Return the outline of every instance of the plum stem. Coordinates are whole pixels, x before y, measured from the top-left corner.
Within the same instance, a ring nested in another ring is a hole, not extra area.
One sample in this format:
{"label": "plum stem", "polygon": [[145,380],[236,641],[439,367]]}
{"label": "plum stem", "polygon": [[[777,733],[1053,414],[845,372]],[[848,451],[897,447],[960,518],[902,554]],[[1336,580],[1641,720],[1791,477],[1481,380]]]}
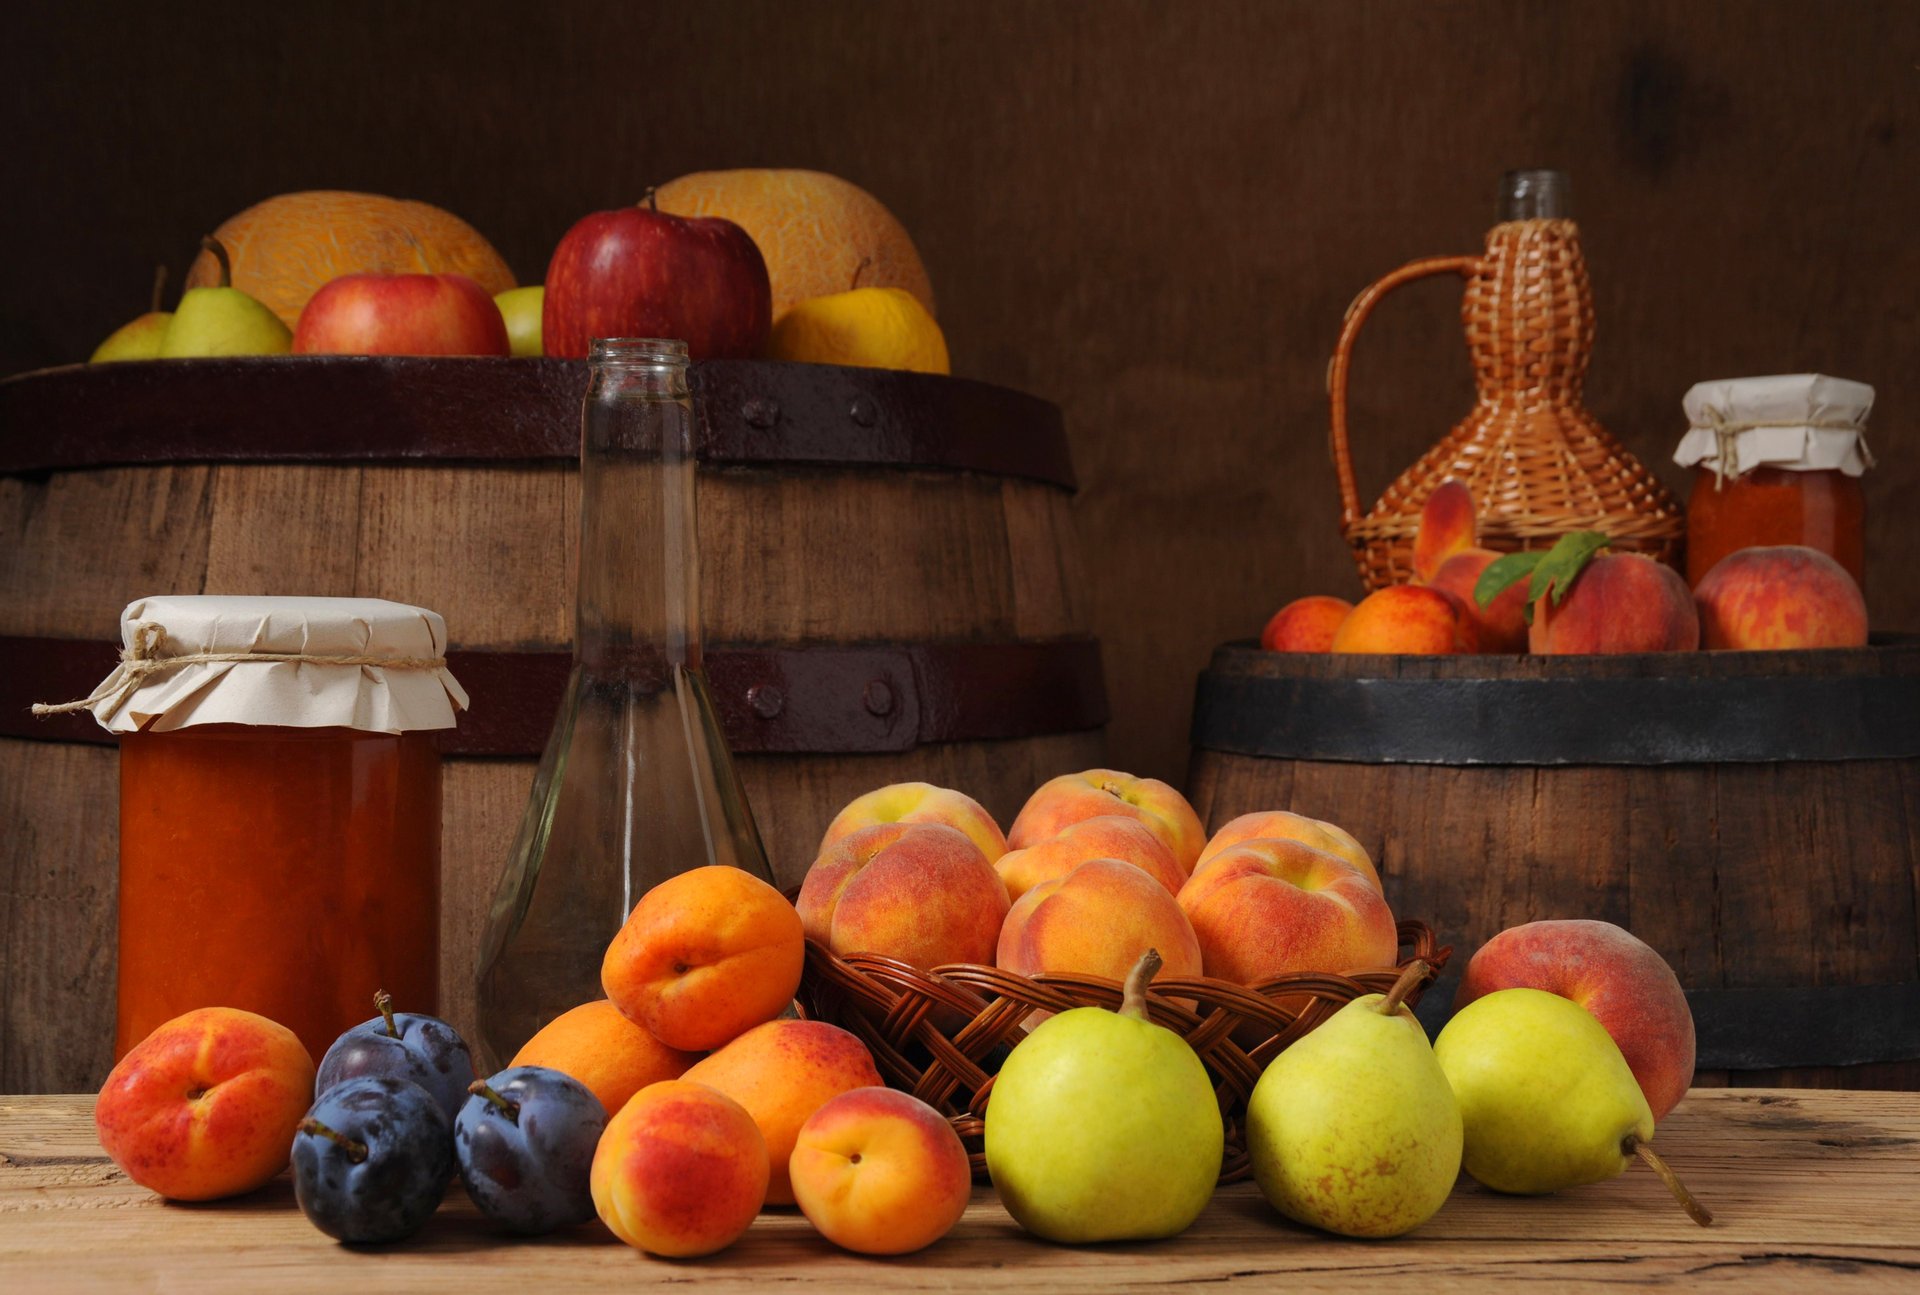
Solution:
{"label": "plum stem", "polygon": [[1630,1134],[1623,1142],[1623,1151],[1637,1156],[1652,1168],[1696,1224],[1704,1227],[1712,1224],[1713,1216],[1692,1194],[1672,1169],[1646,1142]]}
{"label": "plum stem", "polygon": [[468,1093],[481,1096],[504,1113],[510,1121],[517,1124],[517,1119],[520,1108],[520,1104],[507,1098],[496,1090],[485,1079],[476,1079],[468,1087]]}
{"label": "plum stem", "polygon": [[387,1036],[395,1038],[401,1037],[396,1025],[395,1018],[392,1008],[392,996],[382,988],[375,993],[375,1007],[384,1019]]}
{"label": "plum stem", "polygon": [[1402,969],[1393,985],[1376,1009],[1384,1015],[1394,1016],[1403,1005],[1404,999],[1423,981],[1433,974],[1432,966],[1423,960],[1416,959]]}
{"label": "plum stem", "polygon": [[214,256],[219,268],[219,287],[228,288],[232,286],[230,257],[227,250],[219,240],[211,236],[205,236],[201,241],[202,248]]}
{"label": "plum stem", "polygon": [[1162,966],[1162,959],[1157,949],[1149,948],[1140,957],[1129,973],[1124,983],[1122,1000],[1119,1010],[1120,1014],[1142,1020],[1148,1019],[1146,1004],[1146,987]]}
{"label": "plum stem", "polygon": [[299,1132],[327,1139],[342,1149],[351,1163],[359,1164],[366,1161],[369,1149],[367,1145],[333,1129],[316,1119],[306,1118],[298,1126]]}

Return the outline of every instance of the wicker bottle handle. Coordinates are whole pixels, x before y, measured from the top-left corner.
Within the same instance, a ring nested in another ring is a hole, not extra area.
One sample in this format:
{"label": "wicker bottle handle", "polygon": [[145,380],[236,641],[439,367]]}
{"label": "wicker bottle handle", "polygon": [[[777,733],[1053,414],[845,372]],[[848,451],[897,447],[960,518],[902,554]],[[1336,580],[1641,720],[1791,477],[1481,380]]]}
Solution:
{"label": "wicker bottle handle", "polygon": [[1469,278],[1479,271],[1483,259],[1477,256],[1429,257],[1413,261],[1389,273],[1363,290],[1348,308],[1339,340],[1329,365],[1327,382],[1331,403],[1331,451],[1336,470],[1342,506],[1341,521],[1343,532],[1357,524],[1361,516],[1359,498],[1350,455],[1347,421],[1347,384],[1352,349],[1362,326],[1384,294],[1410,281],[1443,273],[1455,273]]}

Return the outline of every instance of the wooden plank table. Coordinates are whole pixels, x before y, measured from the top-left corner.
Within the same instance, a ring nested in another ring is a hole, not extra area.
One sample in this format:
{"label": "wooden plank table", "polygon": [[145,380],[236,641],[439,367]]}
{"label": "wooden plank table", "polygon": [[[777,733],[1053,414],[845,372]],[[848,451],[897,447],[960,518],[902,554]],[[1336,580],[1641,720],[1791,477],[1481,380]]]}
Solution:
{"label": "wooden plank table", "polygon": [[1493,1281],[1555,1291],[1635,1285],[1738,1286],[1744,1291],[1920,1290],[1920,1094],[1802,1090],[1694,1090],[1660,1130],[1658,1145],[1717,1216],[1708,1230],[1692,1225],[1651,1173],[1638,1168],[1616,1181],[1542,1198],[1495,1197],[1465,1179],[1442,1211],[1414,1235],[1383,1243],[1335,1240],[1279,1219],[1248,1183],[1225,1188],[1186,1235],[1153,1245],[1053,1246],[1024,1235],[984,1187],[948,1239],[915,1256],[881,1261],[836,1251],[792,1211],[767,1212],[734,1247],[702,1261],[657,1261],[621,1245],[595,1223],[554,1238],[524,1241],[492,1236],[457,1186],[419,1237],[391,1248],[356,1250],[337,1245],[304,1222],[285,1177],[247,1198],[207,1205],[167,1205],[127,1180],[100,1152],[86,1095],[0,1098],[0,1290],[401,1290],[453,1295],[492,1290],[624,1290],[651,1282],[719,1291],[776,1285],[785,1290],[1125,1291],[1195,1282],[1362,1294],[1483,1290]]}

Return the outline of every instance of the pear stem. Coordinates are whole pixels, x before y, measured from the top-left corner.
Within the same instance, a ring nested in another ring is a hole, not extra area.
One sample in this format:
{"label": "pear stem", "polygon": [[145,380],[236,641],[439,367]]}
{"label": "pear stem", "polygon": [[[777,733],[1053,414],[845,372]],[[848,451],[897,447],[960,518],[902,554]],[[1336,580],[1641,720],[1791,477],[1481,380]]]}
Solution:
{"label": "pear stem", "polygon": [[658,210],[655,186],[647,186],[641,201],[651,210],[657,212]]}
{"label": "pear stem", "polygon": [[484,1079],[476,1079],[468,1087],[468,1093],[481,1096],[501,1111],[512,1122],[517,1124],[520,1104],[505,1097],[496,1090]]}
{"label": "pear stem", "polygon": [[861,274],[871,266],[873,257],[862,257],[852,276],[849,287],[850,291],[858,288]]}
{"label": "pear stem", "polygon": [[202,248],[214,256],[219,268],[219,287],[227,288],[232,286],[231,273],[231,264],[228,252],[219,240],[211,236],[206,236],[201,241]]}
{"label": "pear stem", "polygon": [[1623,1149],[1637,1156],[1653,1169],[1695,1223],[1703,1227],[1711,1225],[1714,1216],[1692,1194],[1667,1163],[1645,1142],[1630,1135],[1624,1142]]}
{"label": "pear stem", "polygon": [[1400,1010],[1407,995],[1418,985],[1433,974],[1433,966],[1422,960],[1416,959],[1403,969],[1377,1009],[1383,1015],[1394,1016]]}
{"label": "pear stem", "polygon": [[349,1161],[356,1164],[364,1163],[368,1157],[369,1150],[367,1145],[333,1129],[318,1120],[307,1118],[298,1125],[298,1132],[323,1137],[343,1149]]}
{"label": "pear stem", "polygon": [[392,999],[385,989],[377,990],[374,1001],[376,1008],[384,1018],[387,1035],[394,1038],[400,1038],[400,1033],[396,1027],[395,1018],[392,1009]]}
{"label": "pear stem", "polygon": [[1122,1002],[1119,1009],[1120,1014],[1143,1020],[1148,1019],[1146,1004],[1146,987],[1162,966],[1162,959],[1157,950],[1151,948],[1144,952],[1130,971],[1124,983]]}
{"label": "pear stem", "polygon": [[164,289],[168,275],[167,266],[163,263],[156,265],[150,301],[150,313],[160,313]]}

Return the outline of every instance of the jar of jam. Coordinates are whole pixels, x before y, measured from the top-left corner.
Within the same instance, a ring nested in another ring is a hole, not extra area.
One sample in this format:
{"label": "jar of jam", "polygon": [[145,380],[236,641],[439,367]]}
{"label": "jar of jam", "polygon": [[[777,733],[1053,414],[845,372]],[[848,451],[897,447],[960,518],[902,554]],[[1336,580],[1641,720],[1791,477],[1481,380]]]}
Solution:
{"label": "jar of jam", "polygon": [[445,668],[445,623],[433,611],[371,599],[182,596],[142,599],[123,612],[123,662],[90,700],[97,719],[122,737],[116,1058],[168,1019],[193,1008],[218,1005],[252,1010],[290,1027],[317,1059],[344,1029],[371,1016],[375,991],[385,988],[405,1010],[437,1010],[441,785],[437,730],[451,727],[467,696]]}
{"label": "jar of jam", "polygon": [[1864,425],[1872,404],[1874,390],[1866,384],[1806,373],[1697,383],[1682,401],[1691,425],[1675,454],[1675,462],[1695,470],[1687,507],[1687,577],[1695,586],[1724,556],[1753,546],[1802,545],[1828,553],[1864,585],[1864,491],[1859,477],[1874,462],[1864,440]]}

